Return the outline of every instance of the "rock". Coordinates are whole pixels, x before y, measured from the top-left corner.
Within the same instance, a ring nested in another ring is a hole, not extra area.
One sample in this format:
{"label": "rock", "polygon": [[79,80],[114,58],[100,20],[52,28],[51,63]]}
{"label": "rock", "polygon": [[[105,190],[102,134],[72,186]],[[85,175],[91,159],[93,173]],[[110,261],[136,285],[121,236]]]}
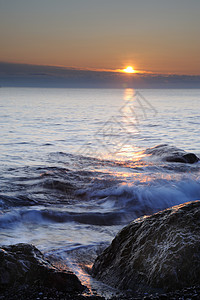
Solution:
{"label": "rock", "polygon": [[76,275],[68,271],[60,271],[52,265],[49,261],[45,259],[43,255],[35,246],[23,243],[9,246],[2,246],[0,249],[0,289],[5,289],[9,288],[13,286],[18,286],[26,284],[30,285],[37,284],[37,283],[48,287],[55,288],[58,290],[62,290],[72,292],[79,292],[83,291],[85,287],[80,282]]}
{"label": "rock", "polygon": [[120,289],[126,290],[131,289],[134,291],[139,290],[152,292],[152,289],[160,289],[161,291],[168,292],[200,284],[200,201],[194,201],[170,208],[150,216],[146,216],[138,219],[132,222],[120,231],[110,245],[101,255],[97,257],[92,269],[93,276],[107,284]]}
{"label": "rock", "polygon": [[166,161],[171,162],[189,163],[191,164],[195,163],[199,161],[199,158],[193,153],[189,153],[185,154],[181,154],[181,155],[179,154],[167,157],[166,156]]}
{"label": "rock", "polygon": [[[97,296],[85,296],[79,293],[76,293],[64,291],[58,291],[57,289],[48,287],[40,286],[39,288],[35,285],[24,285],[26,286],[21,286],[17,288],[10,288],[0,292],[0,299],[3,300],[34,300],[38,299],[43,300],[92,300],[107,300],[103,297]],[[41,290],[42,288],[42,291],[43,295],[38,295]]]}
{"label": "rock", "polygon": [[163,161],[172,162],[187,163],[192,164],[197,162],[200,160],[198,156],[196,154],[192,153],[186,153],[184,150],[176,148],[177,147],[170,146],[166,144],[162,144],[164,145],[159,145],[152,148],[146,149],[145,153],[151,155],[161,157]]}

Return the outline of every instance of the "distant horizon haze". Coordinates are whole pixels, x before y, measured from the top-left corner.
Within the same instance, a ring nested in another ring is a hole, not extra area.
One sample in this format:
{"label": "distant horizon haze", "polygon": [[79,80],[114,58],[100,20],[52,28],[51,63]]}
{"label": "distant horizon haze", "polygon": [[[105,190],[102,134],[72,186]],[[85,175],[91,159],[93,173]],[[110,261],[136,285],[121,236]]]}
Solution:
{"label": "distant horizon haze", "polygon": [[46,66],[38,65],[20,64],[6,63],[0,62],[0,87],[43,87],[50,88],[48,87],[67,88],[134,88],[138,89],[149,88],[200,88],[200,76],[196,75],[159,74],[147,72],[142,72],[128,73],[122,72],[122,69],[118,70],[95,70],[89,69],[67,68],[55,66]]}

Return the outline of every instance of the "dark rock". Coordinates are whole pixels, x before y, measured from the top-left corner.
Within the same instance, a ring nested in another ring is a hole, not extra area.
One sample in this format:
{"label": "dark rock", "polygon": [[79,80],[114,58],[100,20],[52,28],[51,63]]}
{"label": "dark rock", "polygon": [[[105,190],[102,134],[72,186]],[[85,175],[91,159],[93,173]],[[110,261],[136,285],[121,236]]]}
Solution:
{"label": "dark rock", "polygon": [[49,287],[71,292],[78,292],[83,291],[85,287],[80,282],[76,275],[68,271],[60,271],[52,265],[49,261],[45,259],[43,255],[35,246],[27,244],[15,244],[17,245],[6,246],[0,247],[0,289],[6,289],[12,286],[19,286],[25,284],[29,284],[29,285],[38,283],[38,284]]}
{"label": "dark rock", "polygon": [[191,153],[188,153],[182,156],[184,157],[182,158],[186,159],[187,163],[194,163],[199,161],[199,159],[195,154]]}
{"label": "dark rock", "polygon": [[167,157],[166,156],[166,161],[171,162],[189,163],[191,164],[195,163],[199,161],[199,159],[195,154],[191,153],[186,153],[188,154],[182,154],[182,155],[180,154],[174,155]]}
{"label": "dark rock", "polygon": [[152,289],[160,289],[168,292],[200,284],[200,201],[195,201],[176,206],[158,213],[151,216],[141,218],[134,221],[120,231],[111,244],[96,260],[93,266],[92,271],[93,276],[114,287],[121,289],[128,289],[146,291],[150,291],[152,294]]}
{"label": "dark rock", "polygon": [[147,154],[155,156],[161,157],[161,159],[168,162],[187,163],[191,164],[195,163],[199,161],[199,158],[193,153],[186,153],[184,150],[165,144],[161,145],[159,145],[152,148],[147,149],[145,152]]}
{"label": "dark rock", "polygon": [[[35,299],[52,300],[105,300],[105,298],[104,297],[96,296],[85,296],[81,294],[77,293],[70,292],[64,291],[58,291],[57,289],[48,287],[40,286],[39,288],[35,285],[28,286],[30,285],[28,285],[24,285],[16,288],[10,288],[5,290],[1,293],[0,294],[0,299],[5,300],[37,300]],[[42,295],[40,295],[41,291],[42,289]]]}

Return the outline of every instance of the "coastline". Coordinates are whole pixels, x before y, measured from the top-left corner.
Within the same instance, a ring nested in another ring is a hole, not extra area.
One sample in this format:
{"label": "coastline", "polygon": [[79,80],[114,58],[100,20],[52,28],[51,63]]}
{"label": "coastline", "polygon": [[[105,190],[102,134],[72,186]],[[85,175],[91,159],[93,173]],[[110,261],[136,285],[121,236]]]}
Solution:
{"label": "coastline", "polygon": [[[93,289],[90,291],[87,286],[84,286],[75,274],[70,270],[61,270],[53,265],[51,261],[47,260],[44,256],[35,246],[28,244],[20,244],[7,246],[3,246],[0,250],[0,271],[1,275],[0,279],[0,300],[12,300],[16,299],[25,300],[61,300],[76,299],[105,300],[109,299],[114,300],[149,299],[199,299],[200,293],[199,267],[199,225],[200,201],[198,200],[173,207],[147,217],[140,218],[130,223],[121,230],[116,236],[109,247],[104,250],[96,259],[92,269],[92,275],[97,279],[107,284],[108,288],[117,287],[121,289],[115,295],[112,291],[108,297],[98,295],[97,291]],[[159,264],[159,271],[148,274],[149,271],[146,263],[152,255],[151,259],[152,263],[151,270]],[[124,244],[131,246],[131,250],[124,246]],[[126,264],[122,271],[122,262]],[[143,271],[147,273],[142,277]],[[148,246],[151,240],[151,247]],[[144,258],[139,259],[138,255]],[[158,245],[162,245],[161,249]]]}
{"label": "coastline", "polygon": [[[132,220],[161,211],[168,207],[200,199],[199,164],[199,141],[197,127],[199,123],[198,108],[199,93],[188,91],[143,91],[144,95],[156,108],[159,113],[155,120],[148,109],[148,119],[144,120],[140,107],[136,106],[138,113],[140,134],[131,137],[126,129],[133,130],[131,102],[123,100],[123,91],[109,90],[55,90],[11,89],[4,93],[2,101],[4,109],[9,114],[2,114],[1,118],[5,125],[4,130],[5,142],[2,146],[2,188],[0,198],[2,210],[0,221],[2,228],[1,245],[9,245],[23,242],[34,245],[49,257],[55,257],[63,261],[71,258],[87,270],[87,266],[91,266],[97,254],[107,247],[120,229]],[[10,285],[0,295],[0,299],[90,299],[98,299],[99,295],[115,299],[141,299],[149,297],[153,299],[184,297],[190,293],[194,299],[200,292],[197,284],[189,283],[175,291],[158,295],[154,293],[137,293],[115,294],[111,289],[101,293],[97,282],[91,293],[87,290],[80,294],[75,294],[70,291],[61,291],[55,287],[41,285],[21,284],[18,288]],[[98,145],[103,142],[101,150],[113,149],[113,145],[117,147],[125,143],[120,161],[94,153],[95,145],[93,139],[100,128]],[[11,133],[8,126],[13,119],[16,125]],[[13,100],[17,103],[18,114],[12,110]],[[83,144],[80,152],[76,152],[75,147]],[[18,124],[18,115],[24,120],[23,124]],[[187,135],[182,134],[182,128],[187,129]],[[73,271],[77,276],[78,272],[74,267]],[[44,130],[40,132],[41,124]],[[120,135],[117,129],[121,128]],[[101,100],[102,106],[98,105]],[[171,145],[172,140],[175,145]]]}

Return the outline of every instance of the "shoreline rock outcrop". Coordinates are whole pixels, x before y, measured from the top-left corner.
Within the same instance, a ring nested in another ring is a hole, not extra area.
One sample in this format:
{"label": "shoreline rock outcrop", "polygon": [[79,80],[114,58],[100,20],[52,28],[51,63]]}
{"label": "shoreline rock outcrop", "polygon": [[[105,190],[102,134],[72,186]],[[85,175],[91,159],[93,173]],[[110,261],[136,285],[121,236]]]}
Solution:
{"label": "shoreline rock outcrop", "polygon": [[67,292],[82,292],[85,288],[80,281],[76,275],[69,271],[61,271],[54,267],[49,261],[45,259],[42,253],[34,246],[29,244],[25,244],[21,243],[16,245],[4,246],[0,247],[0,290],[5,290],[12,287],[18,287],[24,285],[39,285],[48,287]]}
{"label": "shoreline rock outcrop", "polygon": [[97,279],[105,283],[122,290],[145,291],[159,290],[168,292],[200,284],[200,201],[195,201],[175,206],[150,216],[140,218],[132,222],[121,230],[114,239],[109,247],[105,249],[101,255],[97,257],[92,269],[92,275]]}

